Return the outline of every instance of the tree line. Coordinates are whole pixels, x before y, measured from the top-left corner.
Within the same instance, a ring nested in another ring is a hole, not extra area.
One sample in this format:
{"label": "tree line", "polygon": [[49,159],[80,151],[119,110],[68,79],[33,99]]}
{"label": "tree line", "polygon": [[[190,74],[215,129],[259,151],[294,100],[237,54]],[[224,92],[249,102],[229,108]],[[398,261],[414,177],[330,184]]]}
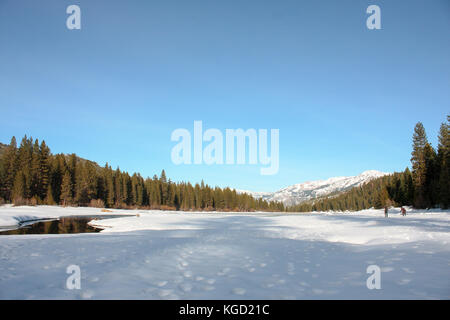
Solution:
{"label": "tree line", "polygon": [[447,122],[441,124],[439,133],[437,150],[435,150],[429,142],[423,124],[419,121],[414,128],[411,158],[411,171],[408,167],[402,172],[378,178],[358,187],[353,188],[346,192],[338,195],[330,195],[324,198],[306,202],[287,208],[288,211],[296,212],[325,211],[333,210],[338,211],[355,211],[372,208],[382,208],[388,206],[412,206],[416,208],[434,208],[439,207],[443,209],[449,208],[450,202],[450,138],[449,131],[450,117],[447,115]]}
{"label": "tree line", "polygon": [[94,162],[80,158],[75,155],[51,154],[49,147],[44,143],[25,136],[18,147],[14,136],[8,146],[2,145],[0,156],[0,203],[12,203],[16,205],[57,204],[68,206],[89,206],[113,208],[140,208],[178,210],[257,211],[288,211],[292,212],[361,210],[374,207],[379,208],[387,206],[413,206],[417,208],[426,208],[439,207],[445,209],[450,206],[450,141],[449,128],[450,117],[447,115],[447,122],[441,124],[436,151],[428,141],[424,126],[420,121],[414,128],[411,158],[411,171],[408,167],[403,171],[379,178],[340,194],[331,195],[289,207],[285,207],[281,202],[269,202],[229,188],[211,187],[203,182],[193,185],[188,182],[171,182],[163,169],[160,175],[144,179],[138,172],[131,175],[119,169],[114,170],[107,164],[102,168]]}
{"label": "tree line", "polygon": [[280,202],[270,202],[260,199],[256,199],[245,193],[241,194],[230,188],[211,187],[203,182],[193,185],[188,182],[182,182],[176,183],[167,178],[163,169],[159,177],[155,175],[151,178],[144,178],[138,173],[130,174],[118,168],[114,170],[107,164],[102,168],[94,162],[80,158],[74,154],[69,155],[61,154],[53,155],[44,141],[34,140],[25,136],[18,147],[14,136],[0,155],[0,203],[12,203],[16,205],[58,204],[66,206],[88,206],[114,208],[139,208],[177,210],[255,211],[285,211],[284,205]]}

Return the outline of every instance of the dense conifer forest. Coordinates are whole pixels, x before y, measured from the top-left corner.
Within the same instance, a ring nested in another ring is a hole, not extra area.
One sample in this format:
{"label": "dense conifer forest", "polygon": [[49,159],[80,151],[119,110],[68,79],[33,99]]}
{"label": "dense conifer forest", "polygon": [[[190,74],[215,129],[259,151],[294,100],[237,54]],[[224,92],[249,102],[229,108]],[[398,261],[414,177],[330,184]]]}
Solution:
{"label": "dense conifer forest", "polygon": [[237,193],[235,189],[212,187],[203,182],[193,185],[188,182],[171,182],[163,169],[159,177],[144,178],[138,173],[130,174],[118,168],[114,170],[107,164],[102,168],[94,162],[80,158],[74,154],[52,154],[45,142],[23,137],[19,146],[14,136],[9,145],[0,144],[0,203],[12,203],[16,205],[34,205],[39,204],[73,206],[88,206],[114,208],[144,208],[173,210],[238,211],[287,211],[291,212],[360,210],[373,207],[380,208],[387,206],[404,206],[409,205],[419,208],[428,208],[435,207],[448,208],[450,201],[450,161],[449,116],[446,122],[441,124],[436,151],[428,141],[424,126],[419,121],[414,129],[411,159],[412,169],[407,168],[402,172],[382,177],[340,194],[328,196],[287,208],[281,202],[269,202],[262,199],[256,199],[247,194]]}
{"label": "dense conifer forest", "polygon": [[256,210],[271,211],[283,211],[285,207],[281,203],[255,199],[247,194],[240,194],[229,188],[211,187],[203,182],[193,185],[188,182],[175,183],[168,179],[163,169],[159,176],[144,179],[139,173],[130,174],[119,169],[113,170],[107,163],[103,168],[93,162],[78,157],[74,154],[69,155],[61,154],[52,155],[45,141],[34,140],[25,136],[18,147],[14,136],[8,146],[2,145],[0,151],[0,202],[12,203],[16,205],[57,204],[68,206],[88,206],[114,208],[142,208],[178,210],[252,211]]}

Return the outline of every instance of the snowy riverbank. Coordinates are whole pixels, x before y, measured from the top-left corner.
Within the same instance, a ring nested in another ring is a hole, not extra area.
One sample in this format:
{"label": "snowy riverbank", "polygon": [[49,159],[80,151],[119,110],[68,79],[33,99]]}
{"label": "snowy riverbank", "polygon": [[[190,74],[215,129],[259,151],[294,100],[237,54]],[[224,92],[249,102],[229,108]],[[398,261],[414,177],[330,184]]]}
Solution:
{"label": "snowy riverbank", "polygon": [[42,206],[21,206],[15,207],[11,205],[0,206],[0,229],[13,229],[18,227],[22,223],[29,221],[44,219],[50,219],[73,216],[88,216],[111,215],[135,215],[137,211],[131,210],[109,210],[106,212],[102,212],[102,209],[97,208],[79,207]]}
{"label": "snowy riverbank", "polygon": [[[450,213],[438,210],[430,211],[411,210],[406,217],[399,216],[399,209],[394,209],[387,220],[381,210],[366,210],[354,213],[286,214],[253,213],[245,214],[165,212],[138,210],[112,210],[112,214],[140,214],[136,216],[94,221],[95,225],[105,228],[101,233],[54,235],[26,235],[0,236],[0,299],[78,299],[82,298],[183,299],[395,299],[450,299]],[[105,215],[97,208],[25,207],[1,206],[0,211],[0,225],[5,226],[25,220],[75,215]],[[81,290],[68,290],[65,286],[67,276],[66,267],[75,264],[81,268]],[[366,270],[369,265],[378,265],[381,269],[381,290],[369,290],[366,286],[367,275]]]}

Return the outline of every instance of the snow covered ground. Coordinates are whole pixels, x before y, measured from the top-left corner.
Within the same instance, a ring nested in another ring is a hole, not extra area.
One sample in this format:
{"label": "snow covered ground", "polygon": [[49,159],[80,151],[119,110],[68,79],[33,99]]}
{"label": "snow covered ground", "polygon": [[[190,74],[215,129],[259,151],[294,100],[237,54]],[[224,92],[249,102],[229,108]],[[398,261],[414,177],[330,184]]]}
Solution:
{"label": "snow covered ground", "polygon": [[[288,214],[254,213],[250,214],[198,213],[112,210],[118,214],[140,213],[138,216],[92,221],[106,229],[100,233],[49,235],[18,235],[0,236],[0,299],[279,299],[450,299],[450,212],[409,210],[406,217],[399,216],[399,209],[393,209],[387,220],[381,210],[366,210],[354,213]],[[106,214],[94,208],[26,207],[1,206],[0,211],[0,226],[11,226],[22,220],[60,216]],[[79,265],[81,272],[81,289],[66,289],[66,268],[70,265]],[[381,267],[381,289],[369,290],[366,285],[367,269],[371,264]]]}

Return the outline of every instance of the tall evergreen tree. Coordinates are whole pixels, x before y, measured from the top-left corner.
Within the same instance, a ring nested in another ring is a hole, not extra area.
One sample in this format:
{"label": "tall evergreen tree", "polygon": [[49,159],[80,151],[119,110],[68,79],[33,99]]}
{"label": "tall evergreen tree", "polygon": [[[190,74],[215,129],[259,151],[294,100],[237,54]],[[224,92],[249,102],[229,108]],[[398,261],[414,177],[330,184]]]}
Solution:
{"label": "tall evergreen tree", "polygon": [[13,136],[10,143],[5,152],[2,158],[2,166],[3,170],[0,178],[2,181],[0,192],[0,197],[8,201],[12,201],[11,193],[14,184],[16,173],[19,167],[18,160],[18,155],[16,138]]}
{"label": "tall evergreen tree", "polygon": [[438,202],[441,208],[446,209],[450,206],[450,132],[449,134],[450,126],[450,120],[448,115],[447,118],[447,123],[442,123],[440,128],[438,140],[439,141],[438,148],[438,164],[439,169],[438,194]]}
{"label": "tall evergreen tree", "polygon": [[72,179],[69,171],[66,171],[63,177],[61,187],[60,198],[63,206],[70,205],[72,202]]}
{"label": "tall evergreen tree", "polygon": [[13,201],[16,204],[23,204],[25,199],[27,198],[26,191],[26,185],[25,176],[22,171],[19,171],[16,175],[15,179],[12,193]]}
{"label": "tall evergreen tree", "polygon": [[426,187],[427,171],[425,153],[425,148],[428,142],[425,130],[422,123],[418,122],[415,127],[413,137],[413,148],[411,160],[412,166],[412,173],[413,181],[415,189],[414,201],[414,205],[419,208],[423,208],[427,206]]}
{"label": "tall evergreen tree", "polygon": [[[39,150],[39,186],[38,190],[39,190],[38,196],[42,199],[46,199],[47,195],[49,189],[51,190],[51,186],[49,188],[50,180],[50,150],[46,145],[45,141],[42,141]],[[53,199],[53,195],[49,195]]]}

